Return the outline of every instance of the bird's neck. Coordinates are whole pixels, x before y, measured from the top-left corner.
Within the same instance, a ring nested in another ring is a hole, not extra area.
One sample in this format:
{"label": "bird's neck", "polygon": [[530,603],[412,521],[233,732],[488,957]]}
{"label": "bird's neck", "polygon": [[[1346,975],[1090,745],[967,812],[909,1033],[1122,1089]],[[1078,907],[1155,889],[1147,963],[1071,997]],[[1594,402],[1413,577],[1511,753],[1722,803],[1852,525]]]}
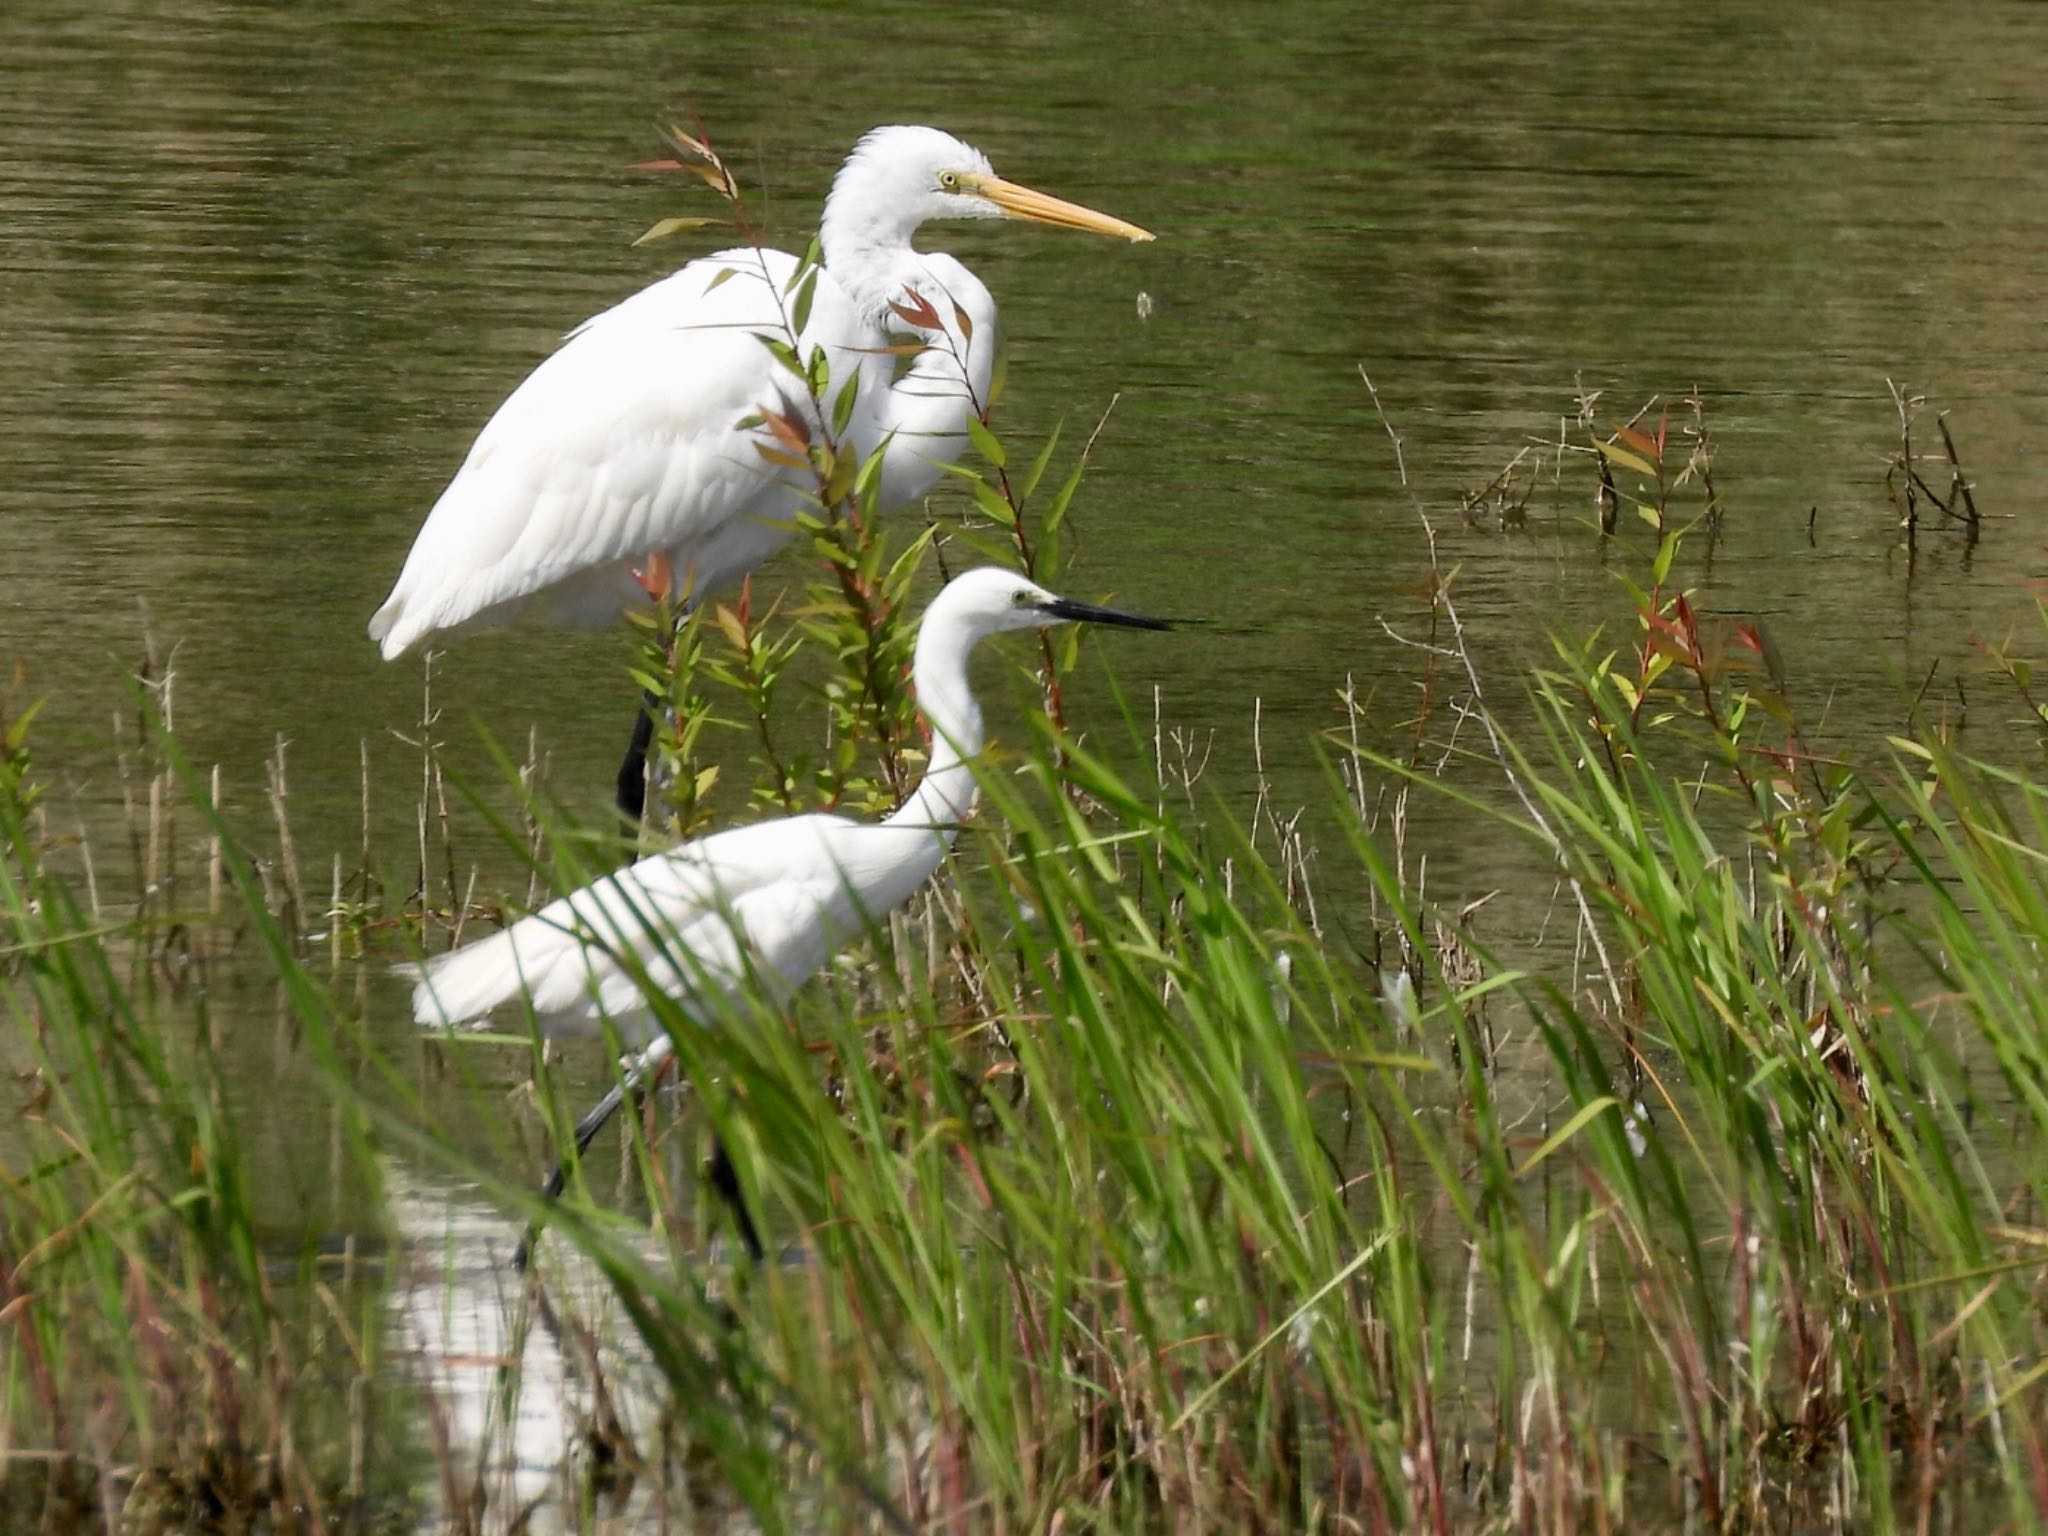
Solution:
{"label": "bird's neck", "polygon": [[835,210],[829,203],[820,226],[820,248],[824,267],[868,319],[879,325],[887,322],[890,302],[900,298],[904,289],[915,281],[922,268],[910,239],[913,231],[869,220],[856,221],[846,216],[835,217]]}
{"label": "bird's neck", "polygon": [[935,829],[946,846],[951,844],[960,824],[972,813],[977,790],[971,762],[984,745],[982,718],[969,684],[966,661],[975,637],[960,632],[954,624],[932,624],[929,614],[920,631],[912,672],[919,702],[933,732],[929,768],[910,797],[885,822],[891,827]]}

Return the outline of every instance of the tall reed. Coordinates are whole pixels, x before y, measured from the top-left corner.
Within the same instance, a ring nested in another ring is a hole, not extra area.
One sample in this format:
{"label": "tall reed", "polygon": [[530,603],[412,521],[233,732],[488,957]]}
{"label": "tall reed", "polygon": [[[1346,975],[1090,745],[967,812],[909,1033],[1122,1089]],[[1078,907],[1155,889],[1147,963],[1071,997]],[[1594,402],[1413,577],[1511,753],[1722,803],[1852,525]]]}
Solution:
{"label": "tall reed", "polygon": [[[2048,1090],[2048,793],[2017,767],[1970,761],[1936,721],[1852,761],[1816,749],[1763,633],[1700,615],[1685,590],[1689,542],[1712,534],[1703,422],[1689,439],[1628,423],[1582,461],[1621,502],[1628,456],[1647,466],[1631,595],[1632,633],[1561,645],[1542,670],[1485,678],[1466,643],[1456,573],[1431,572],[1430,716],[1404,738],[1357,717],[1330,735],[1329,835],[1312,854],[1168,776],[1158,730],[1119,711],[1076,741],[1045,715],[1047,674],[1011,677],[1040,724],[983,764],[984,810],[943,879],[777,1016],[747,1001],[698,1018],[651,994],[691,1089],[685,1114],[629,1116],[622,1166],[605,1146],[572,1172],[532,1291],[512,1285],[501,1404],[541,1333],[580,1363],[545,1388],[573,1396],[588,1432],[564,1458],[560,1519],[593,1530],[615,1494],[644,1529],[1561,1531],[1645,1523],[1719,1529],[2040,1526],[2048,1506],[2048,1310],[2041,1305]],[[246,1112],[221,1064],[211,997],[170,993],[128,965],[150,930],[88,915],[55,871],[18,720],[0,781],[0,973],[28,1113],[3,1143],[4,1408],[12,1511],[104,1525],[118,1506],[167,1530],[230,1506],[280,1528],[429,1515],[463,1529],[516,1526],[435,1396],[433,1362],[394,1362],[391,1295],[361,1264],[339,1284],[310,1232],[266,1225]],[[255,839],[162,735],[158,749],[248,939],[240,963],[275,987],[337,1128],[346,1176],[396,1239],[385,1171],[438,1168],[519,1220],[540,1214],[528,1144],[457,1134],[440,1084],[409,1068],[358,992],[258,881]],[[759,744],[764,809],[873,798],[920,755],[907,733],[794,773],[780,745],[792,620],[834,661],[850,721],[900,665],[904,611],[945,542],[877,533],[856,558],[889,600],[870,644],[817,592],[801,615],[734,601],[685,632],[688,684]],[[1554,879],[1571,955],[1420,881],[1411,810],[1429,795]],[[601,874],[607,853],[506,758],[502,785],[475,786],[508,851],[557,889]],[[723,1261],[722,1217],[691,1195],[707,1130],[727,1144],[779,1258],[755,1271]],[[564,1138],[591,1060],[564,1065],[526,1033],[538,1113]],[[1511,735],[1489,699],[1519,687],[1535,723]],[[1464,757],[1415,747],[1455,713]]]}

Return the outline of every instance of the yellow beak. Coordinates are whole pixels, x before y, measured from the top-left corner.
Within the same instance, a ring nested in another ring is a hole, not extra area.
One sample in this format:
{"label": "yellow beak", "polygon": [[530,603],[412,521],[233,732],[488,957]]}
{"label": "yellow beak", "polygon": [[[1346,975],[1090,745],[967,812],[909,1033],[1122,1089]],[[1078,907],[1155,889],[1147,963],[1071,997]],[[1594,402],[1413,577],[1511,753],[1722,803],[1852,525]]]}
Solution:
{"label": "yellow beak", "polygon": [[1128,222],[991,175],[963,175],[962,181],[966,189],[988,199],[1011,217],[1124,238],[1133,242],[1147,242],[1155,238],[1151,232]]}

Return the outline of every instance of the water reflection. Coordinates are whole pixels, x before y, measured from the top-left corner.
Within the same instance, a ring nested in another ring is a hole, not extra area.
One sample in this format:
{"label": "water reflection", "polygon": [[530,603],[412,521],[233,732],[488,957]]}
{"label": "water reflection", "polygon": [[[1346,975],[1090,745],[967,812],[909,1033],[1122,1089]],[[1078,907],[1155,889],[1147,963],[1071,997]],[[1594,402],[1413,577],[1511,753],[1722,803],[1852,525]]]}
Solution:
{"label": "water reflection", "polygon": [[427,1400],[427,1431],[443,1480],[431,1495],[480,1517],[484,1532],[577,1530],[578,1490],[603,1488],[604,1513],[629,1523],[645,1511],[629,1476],[606,1480],[604,1461],[612,1424],[651,1424],[662,1411],[665,1396],[645,1360],[616,1345],[625,1328],[601,1276],[561,1244],[546,1260],[552,1309],[536,1309],[532,1289],[509,1262],[522,1230],[458,1182],[389,1162],[385,1170],[389,1209],[404,1255],[392,1300],[401,1340]]}

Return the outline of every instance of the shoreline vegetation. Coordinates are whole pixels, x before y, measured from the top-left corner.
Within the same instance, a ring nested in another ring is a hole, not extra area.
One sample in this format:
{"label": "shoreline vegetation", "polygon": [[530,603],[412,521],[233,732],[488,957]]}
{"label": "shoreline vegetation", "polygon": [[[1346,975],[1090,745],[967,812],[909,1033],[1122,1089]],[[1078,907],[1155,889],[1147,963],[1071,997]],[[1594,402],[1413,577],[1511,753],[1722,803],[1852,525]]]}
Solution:
{"label": "shoreline vegetation", "polygon": [[[1056,726],[1077,648],[1057,641],[1038,656],[1039,724],[984,774],[984,809],[943,879],[781,1017],[667,1018],[690,1089],[681,1115],[659,1104],[571,1178],[530,1287],[431,1216],[433,1180],[517,1224],[541,1212],[531,1181],[582,1089],[521,1026],[438,1045],[439,1079],[399,1048],[366,977],[596,874],[622,852],[547,801],[532,751],[464,804],[423,750],[418,848],[401,859],[296,846],[283,749],[267,767],[264,804],[222,812],[220,773],[183,760],[164,665],[141,668],[126,857],[63,834],[36,767],[32,709],[10,698],[0,729],[0,973],[16,1119],[0,1143],[0,1508],[9,1529],[154,1531],[639,1529],[1508,1531],[2038,1528],[2048,1507],[2048,1220],[2047,794],[2024,763],[1973,760],[1955,723],[1914,700],[1911,728],[1853,760],[1812,748],[1766,632],[1695,608],[1687,573],[1720,530],[1711,438],[1697,402],[1601,426],[1589,400],[1543,471],[1617,553],[1634,631],[1560,640],[1548,667],[1488,678],[1469,648],[1454,571],[1432,558],[1424,593],[1403,720],[1379,720],[1337,679],[1324,843],[1264,800],[1243,819],[1205,793],[1169,728],[1125,717]],[[640,679],[672,701],[656,847],[704,826],[717,803],[709,746],[749,742],[745,815],[887,805],[921,760],[903,675],[915,595],[964,550],[1053,576],[1086,450],[1056,477],[1057,438],[1017,472],[984,430],[964,522],[903,537],[825,498],[809,532],[821,577],[777,606],[742,593],[681,625],[650,615]],[[233,992],[275,988],[291,1077],[332,1111],[334,1177],[359,1225],[284,1233],[262,1217],[263,1132],[218,1049]],[[1555,873],[1547,938],[1489,932],[1480,900],[1425,900],[1411,815],[1432,796]],[[1902,403],[1901,541],[1980,532],[1946,428],[1930,468]],[[714,1128],[782,1260],[738,1268],[691,1195]],[[451,825],[481,818],[528,876],[499,891],[458,870]],[[437,1096],[531,1076],[494,1139],[457,1132]],[[1512,530],[1539,475],[1531,454],[1466,502],[1467,522]],[[1988,656],[2033,719],[2028,663],[2009,645]],[[524,1422],[538,1410],[568,1426],[537,1473]],[[797,749],[792,709],[829,719],[829,749]],[[1511,736],[1490,703],[1513,694],[1536,722]]]}
{"label": "shoreline vegetation", "polygon": [[[960,511],[909,535],[862,515],[877,472],[804,424],[848,413],[821,362],[783,350],[813,409],[768,421],[781,463],[816,475],[809,570],[784,599],[643,614],[637,682],[668,702],[656,807],[632,836],[580,826],[549,798],[537,745],[468,795],[442,774],[424,701],[416,850],[306,848],[293,838],[285,748],[266,765],[262,803],[237,808],[179,746],[169,654],[151,648],[122,750],[127,856],[66,833],[37,766],[33,703],[0,700],[0,983],[13,1118],[0,1140],[0,1525],[40,1531],[1268,1531],[2039,1529],[2048,1513],[2048,968],[2048,798],[2026,750],[1985,761],[1922,689],[1900,734],[1847,757],[1815,746],[1766,629],[1699,610],[1688,584],[1728,517],[1699,400],[1612,417],[1590,396],[1460,507],[1467,525],[1512,536],[1538,491],[1585,508],[1634,618],[1518,675],[1481,669],[1423,500],[1430,555],[1391,723],[1334,676],[1325,838],[1263,797],[1246,813],[1216,802],[1167,723],[1067,717],[1078,637],[1042,637],[1033,724],[984,765],[984,809],[942,878],[780,1015],[663,1016],[689,1091],[573,1171],[530,1280],[501,1264],[581,1091],[528,1029],[426,1041],[393,1030],[383,972],[722,817],[887,807],[918,774],[924,750],[905,683],[915,599],[953,564],[996,558],[1053,583],[1093,438],[1012,454],[980,403]],[[250,1103],[223,1036],[274,998],[278,1099],[320,1106],[332,1205],[282,1230],[268,1199],[274,1103]],[[1555,887],[1540,928],[1492,928],[1485,893],[1431,898],[1416,812],[1448,807]],[[1896,390],[1901,445],[1887,477],[1903,549],[1984,532],[1952,433]],[[739,1267],[692,1192],[715,1131],[778,1258]],[[484,826],[512,883],[463,870],[456,824]],[[2033,722],[2030,663],[2011,643],[1986,656]],[[1403,440],[1364,376],[1360,430],[1383,427],[1404,489]],[[465,1093],[506,1107],[481,1130],[450,1108]]]}

